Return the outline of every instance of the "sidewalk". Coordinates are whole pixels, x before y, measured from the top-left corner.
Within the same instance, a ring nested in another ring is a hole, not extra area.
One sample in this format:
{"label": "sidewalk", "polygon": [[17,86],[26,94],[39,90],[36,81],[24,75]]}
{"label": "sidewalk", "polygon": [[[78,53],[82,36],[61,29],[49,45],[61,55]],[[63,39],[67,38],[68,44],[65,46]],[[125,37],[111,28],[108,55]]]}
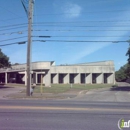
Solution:
{"label": "sidewalk", "polygon": [[22,87],[16,87],[4,86],[0,86],[0,99],[8,99],[9,97],[9,95],[13,95],[17,93],[19,93],[25,89]]}
{"label": "sidewalk", "polygon": [[10,94],[6,96],[6,98],[13,99],[67,99],[76,97],[78,94],[79,93],[61,93],[57,94],[47,93],[39,94],[41,93],[35,93],[31,96],[30,97],[26,96],[26,93],[23,93],[19,92],[21,93]]}

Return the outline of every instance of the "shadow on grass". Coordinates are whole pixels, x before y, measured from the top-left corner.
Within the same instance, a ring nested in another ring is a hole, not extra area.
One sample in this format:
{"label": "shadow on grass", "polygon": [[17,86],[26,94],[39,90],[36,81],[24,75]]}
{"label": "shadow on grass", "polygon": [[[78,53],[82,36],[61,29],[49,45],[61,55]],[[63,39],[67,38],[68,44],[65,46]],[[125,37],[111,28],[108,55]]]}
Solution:
{"label": "shadow on grass", "polygon": [[114,87],[109,90],[113,91],[130,91],[130,86],[117,86],[119,87]]}

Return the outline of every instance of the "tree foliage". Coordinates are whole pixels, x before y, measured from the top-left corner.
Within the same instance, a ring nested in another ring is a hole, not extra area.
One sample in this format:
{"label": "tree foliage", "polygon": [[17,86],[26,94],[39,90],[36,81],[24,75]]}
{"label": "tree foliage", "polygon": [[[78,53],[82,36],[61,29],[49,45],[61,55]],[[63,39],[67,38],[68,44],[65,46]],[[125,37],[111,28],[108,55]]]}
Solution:
{"label": "tree foliage", "polygon": [[3,53],[1,49],[0,50],[0,68],[6,67],[10,67],[11,65],[10,60],[9,62],[9,57],[8,57]]}
{"label": "tree foliage", "polygon": [[126,54],[127,57],[128,55],[128,64],[130,64],[130,45]]}
{"label": "tree foliage", "polygon": [[116,81],[126,81],[127,77],[128,77],[126,72],[127,70],[128,64],[125,64],[125,65],[121,67],[118,71],[115,72],[115,75]]}
{"label": "tree foliage", "polygon": [[[125,80],[130,79],[130,44],[129,47],[127,51],[126,56],[128,56],[128,58],[127,62],[128,60],[127,64],[126,64],[123,66],[117,71],[116,70],[115,77],[117,81],[125,81],[127,81]],[[130,41],[129,40],[129,42],[130,42]]]}
{"label": "tree foliage", "polygon": [[19,63],[13,63],[15,64],[11,64],[11,66],[15,65],[19,65]]}

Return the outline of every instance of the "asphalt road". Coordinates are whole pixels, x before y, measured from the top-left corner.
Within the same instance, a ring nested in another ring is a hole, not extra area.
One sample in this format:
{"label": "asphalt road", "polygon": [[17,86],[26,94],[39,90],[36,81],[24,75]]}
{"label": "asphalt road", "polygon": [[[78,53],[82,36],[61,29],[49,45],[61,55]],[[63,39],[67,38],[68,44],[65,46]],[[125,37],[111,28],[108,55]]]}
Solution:
{"label": "asphalt road", "polygon": [[[0,130],[98,130],[119,130],[118,126],[117,125],[119,120],[121,119],[125,119],[125,122],[126,121],[130,120],[130,89],[129,84],[125,83],[120,83],[118,88],[108,89],[101,89],[89,91],[88,92],[79,94],[76,98],[73,98],[61,100],[38,100],[34,99],[22,100],[13,100],[6,98],[5,99],[7,100],[3,100],[3,96],[7,94],[13,93],[12,88],[10,88],[4,89],[6,88],[1,89],[0,98],[1,96],[0,103]],[[17,89],[16,92],[20,91],[21,90]]]}
{"label": "asphalt road", "polygon": [[98,130],[119,130],[117,124],[119,119],[124,118],[129,120],[130,118],[130,105],[129,103],[121,102],[113,103],[115,102],[97,102],[77,101],[65,100],[60,101],[54,100],[0,100],[0,130]]}

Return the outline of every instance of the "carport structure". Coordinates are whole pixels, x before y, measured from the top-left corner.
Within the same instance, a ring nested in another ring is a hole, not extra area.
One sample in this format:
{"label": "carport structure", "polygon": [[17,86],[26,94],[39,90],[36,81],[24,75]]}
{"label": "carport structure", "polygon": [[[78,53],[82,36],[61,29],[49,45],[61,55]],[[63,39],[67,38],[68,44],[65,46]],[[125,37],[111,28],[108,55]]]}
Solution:
{"label": "carport structure", "polygon": [[114,65],[113,61],[105,61],[101,62],[87,63],[82,64],[66,65],[56,66],[52,66],[51,69],[51,83],[56,84],[74,84],[102,84],[104,83],[115,84],[115,74]]}
{"label": "carport structure", "polygon": [[[56,66],[54,61],[48,61],[46,62],[32,62],[31,67],[31,71],[30,76],[31,74],[31,83],[40,84],[41,84],[41,82],[47,86],[51,86],[51,82],[53,84],[103,84],[101,83],[115,84],[115,72],[114,65],[113,61],[107,61],[88,63],[79,64],[67,65],[62,65]],[[11,66],[11,68],[1,68],[0,71],[0,82],[3,82],[7,84],[9,82],[23,83],[26,85],[27,76],[26,71],[26,64],[21,64],[17,65]],[[42,81],[41,79],[42,76]]]}

